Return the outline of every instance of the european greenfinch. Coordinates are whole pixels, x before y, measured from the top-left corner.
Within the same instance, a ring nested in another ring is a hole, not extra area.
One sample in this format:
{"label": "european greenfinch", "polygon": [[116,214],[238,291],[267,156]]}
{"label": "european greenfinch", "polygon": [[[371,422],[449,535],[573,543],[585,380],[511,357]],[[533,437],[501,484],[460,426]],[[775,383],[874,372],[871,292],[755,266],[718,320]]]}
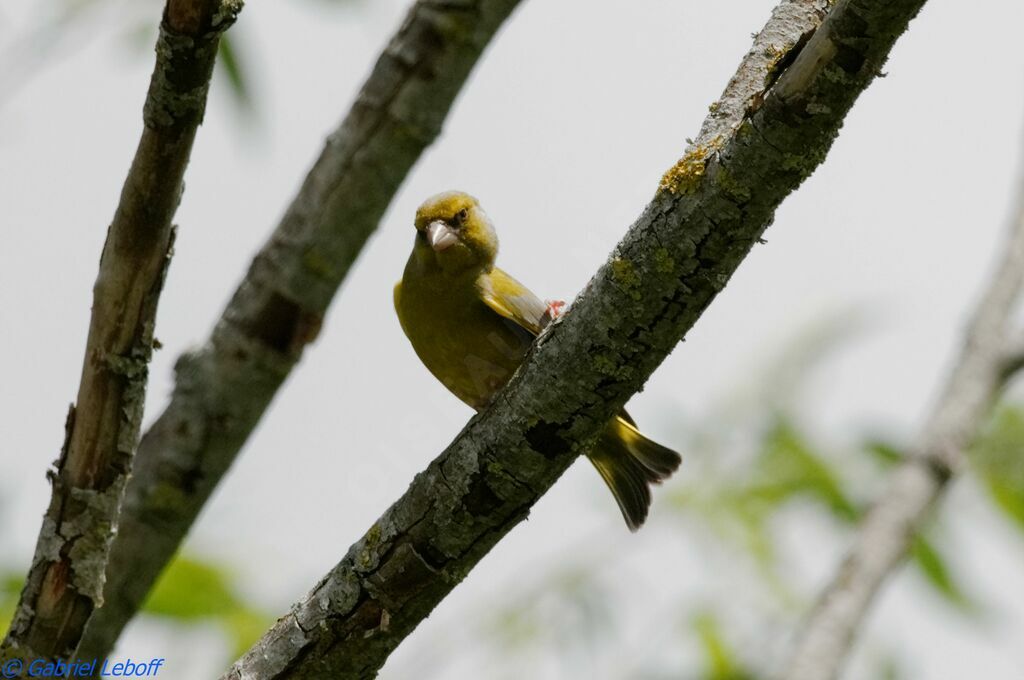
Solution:
{"label": "european greenfinch", "polygon": [[[518,367],[536,336],[558,314],[561,303],[546,303],[495,264],[499,244],[493,225],[474,197],[455,191],[436,195],[422,204],[415,215],[416,237],[401,281],[394,288],[394,302],[401,327],[426,368],[448,389],[474,409],[483,410]],[[645,521],[651,501],[650,485],[666,480],[679,466],[682,458],[675,452],[644,437],[624,409],[612,419],[587,455],[613,493],[628,527],[635,532]]]}

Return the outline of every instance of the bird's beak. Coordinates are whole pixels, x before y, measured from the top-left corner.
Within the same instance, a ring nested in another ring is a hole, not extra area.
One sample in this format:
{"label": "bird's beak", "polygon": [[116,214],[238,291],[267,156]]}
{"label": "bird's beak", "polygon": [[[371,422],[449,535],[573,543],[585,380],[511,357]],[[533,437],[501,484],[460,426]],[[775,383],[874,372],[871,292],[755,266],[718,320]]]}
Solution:
{"label": "bird's beak", "polygon": [[440,252],[455,244],[459,240],[454,231],[446,224],[442,221],[434,221],[429,224],[426,229],[427,240],[435,252]]}

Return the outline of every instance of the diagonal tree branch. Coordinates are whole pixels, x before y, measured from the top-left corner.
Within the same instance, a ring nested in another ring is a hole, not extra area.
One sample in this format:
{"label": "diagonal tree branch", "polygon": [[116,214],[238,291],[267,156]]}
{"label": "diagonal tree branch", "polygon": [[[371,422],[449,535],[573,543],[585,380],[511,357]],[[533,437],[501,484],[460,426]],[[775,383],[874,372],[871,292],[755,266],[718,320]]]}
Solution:
{"label": "diagonal tree branch", "polygon": [[143,133],[106,238],[93,295],[93,307],[77,401],[68,414],[64,446],[50,478],[53,490],[23,592],[0,657],[63,657],[72,653],[93,610],[101,605],[105,564],[141,423],[157,305],[170,257],[174,234],[171,222],[182,193],[182,180],[203,111],[220,35],[232,24],[241,6],[241,0],[168,0],[161,26],[155,67],[145,105]]}
{"label": "diagonal tree branch", "polygon": [[446,115],[481,53],[520,0],[418,0],[385,49],[347,116],[328,142],[270,240],[259,253],[206,344],[198,351],[181,357],[176,366],[176,386],[170,403],[139,443],[137,463],[126,492],[119,529],[109,560],[104,607],[96,612],[79,652],[85,658],[100,657],[109,651],[184,538],[197,515],[241,449],[308,342],[315,338],[324,312],[413,164],[439,134]]}
{"label": "diagonal tree branch", "polygon": [[830,680],[837,677],[867,611],[884,582],[904,561],[913,538],[950,481],[965,462],[965,453],[984,425],[997,398],[1011,376],[1024,365],[1020,348],[1010,323],[1024,284],[1024,183],[1019,192],[1017,209],[1001,260],[975,310],[959,357],[921,434],[915,452],[892,474],[888,487],[864,519],[849,552],[808,617],[779,678],[790,680]]}
{"label": "diagonal tree branch", "polygon": [[827,3],[785,1],[776,11],[693,145],[663,179],[658,192],[567,314],[538,339],[522,367],[488,409],[474,417],[452,444],[425,470],[324,579],[223,676],[227,679],[330,678],[372,678],[394,649],[508,531],[526,517],[531,507],[597,435],[611,416],[635,393],[705,310],[770,223],[777,207],[823,160],[850,106],[877,74],[892,46],[924,0],[839,0],[813,34]]}

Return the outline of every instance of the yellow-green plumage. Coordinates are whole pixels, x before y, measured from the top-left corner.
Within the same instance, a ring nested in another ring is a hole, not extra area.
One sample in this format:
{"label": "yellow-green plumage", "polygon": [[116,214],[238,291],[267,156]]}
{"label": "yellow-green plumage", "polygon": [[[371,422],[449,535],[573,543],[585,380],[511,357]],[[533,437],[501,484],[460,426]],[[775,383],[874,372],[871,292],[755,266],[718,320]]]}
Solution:
{"label": "yellow-green plumage", "polygon": [[[467,404],[478,410],[485,407],[518,367],[535,337],[550,320],[549,307],[518,281],[494,265],[498,246],[493,227],[475,199],[461,192],[447,192],[427,200],[416,213],[416,239],[401,282],[394,289],[394,303],[402,327],[422,362],[440,382]],[[624,410],[608,426],[588,456],[614,494],[629,528],[635,530],[644,522],[650,503],[649,484],[658,483],[672,474],[682,460],[678,454],[642,436]]]}

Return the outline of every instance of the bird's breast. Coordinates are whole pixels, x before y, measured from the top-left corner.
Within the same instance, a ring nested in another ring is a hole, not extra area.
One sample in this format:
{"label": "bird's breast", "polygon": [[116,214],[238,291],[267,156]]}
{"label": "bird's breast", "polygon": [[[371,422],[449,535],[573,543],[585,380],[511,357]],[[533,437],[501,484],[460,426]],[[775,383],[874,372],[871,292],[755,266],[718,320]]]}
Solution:
{"label": "bird's breast", "polygon": [[521,362],[530,345],[529,338],[516,331],[513,324],[490,309],[474,294],[456,290],[438,290],[407,279],[403,281],[396,307],[403,328],[415,351],[428,370],[453,393],[470,406],[480,409],[487,405],[493,396],[509,379]]}

